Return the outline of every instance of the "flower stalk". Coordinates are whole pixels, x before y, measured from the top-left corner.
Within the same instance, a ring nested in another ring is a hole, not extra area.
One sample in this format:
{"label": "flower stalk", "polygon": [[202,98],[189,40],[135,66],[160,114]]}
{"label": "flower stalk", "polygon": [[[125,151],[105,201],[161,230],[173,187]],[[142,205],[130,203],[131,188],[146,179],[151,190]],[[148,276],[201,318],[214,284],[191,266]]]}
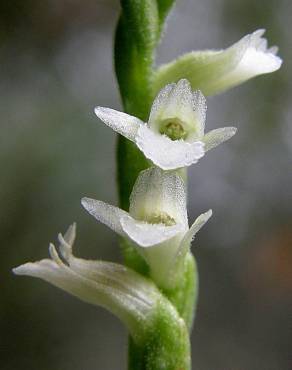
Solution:
{"label": "flower stalk", "polygon": [[33,276],[44,280],[88,303],[104,307],[119,318],[129,330],[129,370],[191,370],[190,333],[195,315],[198,293],[198,273],[195,259],[190,249],[194,237],[210,218],[212,214],[210,210],[198,216],[192,224],[188,222],[186,185],[187,179],[187,167],[197,163],[210,150],[231,138],[237,132],[235,127],[223,127],[205,133],[206,110],[207,106],[205,96],[219,93],[261,74],[272,72],[280,68],[282,61],[277,55],[277,47],[268,48],[261,29],[246,36],[226,50],[191,52],[161,67],[155,67],[155,54],[168,13],[175,0],[121,0],[121,13],[116,30],[114,51],[116,76],[118,81],[124,112],[98,106],[94,111],[100,120],[118,133],[117,158],[118,180],[120,208],[88,197],[82,198],[82,206],[96,219],[110,228],[119,235],[126,266],[102,261],[90,261],[74,257],[72,249],[76,234],[76,224],[71,225],[65,235],[59,234],[59,247],[49,244],[50,259],[22,265],[13,270],[15,274]]}

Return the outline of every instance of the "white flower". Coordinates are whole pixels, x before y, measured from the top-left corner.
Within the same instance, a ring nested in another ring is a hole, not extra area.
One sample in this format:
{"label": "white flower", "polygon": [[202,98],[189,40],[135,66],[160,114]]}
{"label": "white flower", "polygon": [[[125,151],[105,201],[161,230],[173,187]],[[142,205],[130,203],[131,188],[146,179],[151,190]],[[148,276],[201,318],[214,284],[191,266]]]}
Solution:
{"label": "white flower", "polygon": [[175,60],[167,64],[162,65],[157,71],[154,81],[154,93],[158,91],[165,85],[171,82],[175,82],[183,78],[187,78],[190,82],[193,89],[199,89],[206,95],[214,95],[231,88],[248,80],[259,75],[273,72],[281,68],[282,60],[277,54],[278,48],[275,46],[268,48],[266,39],[262,37],[265,31],[261,29],[245,36],[235,44],[226,49],[220,50],[216,50],[194,51],[181,56]]}
{"label": "white flower", "polygon": [[170,170],[188,166],[198,161],[205,153],[208,150],[227,140],[235,134],[236,129],[232,127],[227,127],[214,130],[205,135],[204,133],[206,114],[206,100],[200,91],[196,91],[192,92],[190,84],[187,80],[181,79],[177,84],[173,83],[166,86],[162,89],[154,101],[147,124],[135,117],[112,109],[101,107],[95,107],[95,114],[106,124],[117,132],[135,143],[148,159],[149,159],[157,166],[165,170]]}
{"label": "white flower", "polygon": [[207,221],[212,214],[211,210],[199,216],[190,229],[188,226],[185,188],[182,179],[174,173],[164,172],[157,168],[151,168],[140,173],[134,187],[130,199],[130,206],[129,213],[100,201],[87,198],[82,198],[82,204],[86,210],[98,220],[106,225],[120,235],[129,239],[149,265],[151,276],[159,286],[167,288],[173,286],[176,282],[181,264],[189,250],[192,239],[199,230]]}
{"label": "white flower", "polygon": [[72,252],[72,248],[75,238],[75,223],[69,227],[69,229],[63,237],[60,233],[58,237],[60,244],[58,253],[54,245],[50,244],[49,250],[51,258],[32,263],[27,263],[13,269],[13,272],[18,275],[26,275],[40,278],[60,288],[86,302],[95,305],[102,306],[110,311],[120,318],[128,328],[134,337],[138,336],[149,317],[155,308],[161,296],[154,284],[149,280],[130,269],[118,264],[100,261],[84,260],[73,256]]}

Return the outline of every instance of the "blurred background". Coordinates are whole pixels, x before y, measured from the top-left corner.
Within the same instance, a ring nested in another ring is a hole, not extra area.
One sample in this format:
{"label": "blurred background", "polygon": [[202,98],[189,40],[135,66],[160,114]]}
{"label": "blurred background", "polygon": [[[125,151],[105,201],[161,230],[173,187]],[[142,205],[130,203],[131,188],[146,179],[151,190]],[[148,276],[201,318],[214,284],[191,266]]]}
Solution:
{"label": "blurred background", "polygon": [[[102,309],[87,305],[40,280],[13,276],[11,268],[27,261],[33,261],[46,257],[48,244],[73,221],[77,221],[78,233],[75,251],[81,257],[117,261],[121,258],[115,235],[88,215],[80,206],[80,198],[85,195],[117,204],[115,177],[115,134],[94,118],[93,107],[99,105],[120,109],[120,102],[112,65],[112,39],[119,11],[118,0],[2,0],[0,4],[0,67],[1,120],[0,153],[1,178],[0,185],[0,358],[2,370],[21,370],[126,369],[126,332],[117,319]],[[292,370],[292,175],[291,169],[292,143],[292,79],[291,2],[287,0],[256,1],[252,0],[180,0],[169,18],[168,27],[158,53],[158,62],[166,62],[188,50],[227,47],[246,34],[265,27],[270,45],[277,44],[284,61],[283,67],[276,73],[260,77],[217,97],[208,99],[207,129],[231,125],[239,127],[237,135],[229,142],[213,151],[189,171],[189,220],[211,207],[215,213],[208,226],[200,232],[193,245],[200,272],[200,295],[197,318],[192,337],[194,370]]]}

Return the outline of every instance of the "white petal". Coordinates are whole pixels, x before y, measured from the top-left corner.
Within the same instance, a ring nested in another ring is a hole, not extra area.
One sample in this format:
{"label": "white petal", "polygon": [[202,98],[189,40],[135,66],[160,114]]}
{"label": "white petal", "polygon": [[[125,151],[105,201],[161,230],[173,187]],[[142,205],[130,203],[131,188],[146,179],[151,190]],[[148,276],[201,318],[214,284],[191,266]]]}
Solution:
{"label": "white petal", "polygon": [[142,301],[146,306],[150,306],[154,304],[154,298],[156,298],[156,290],[153,291],[153,286],[151,283],[145,284],[145,278],[134,271],[124,266],[119,264],[101,261],[87,260],[75,257],[71,254],[70,261],[70,268],[77,273],[88,279],[108,285],[119,289],[124,292],[124,293]]}
{"label": "white petal", "polygon": [[81,277],[76,273],[72,271],[69,267],[63,264],[59,264],[55,261],[47,259],[45,259],[38,262],[32,263],[27,263],[18,267],[13,269],[13,272],[18,275],[25,275],[40,278],[52,284],[85,301],[89,303],[96,304],[100,305],[99,296],[97,288],[94,283],[87,280]]}
{"label": "white petal", "polygon": [[128,213],[116,207],[100,201],[89,198],[82,198],[81,202],[84,208],[94,217],[100,222],[106,225],[114,231],[120,235],[124,236],[124,233],[120,223],[121,216],[122,217],[129,214]]}
{"label": "white petal", "polygon": [[204,136],[203,140],[205,144],[205,151],[207,151],[214,148],[220,144],[231,138],[236,132],[238,130],[234,127],[223,127],[225,128],[221,128],[213,130],[209,132]]}
{"label": "white petal", "polygon": [[155,133],[145,126],[141,126],[137,133],[136,142],[137,145],[147,158],[151,160],[157,166],[165,170],[170,170],[185,167],[195,163],[204,155],[204,144],[199,141],[191,143],[181,140],[173,141],[166,136]]}
{"label": "white petal", "polygon": [[187,229],[187,226],[186,192],[184,183],[180,176],[174,173],[166,172],[154,167],[141,172],[133,188],[130,198],[130,215],[134,218],[138,220],[148,219],[152,215],[164,213],[168,215],[174,219],[176,223],[183,223]]}
{"label": "white petal", "polygon": [[274,50],[270,51],[267,47],[267,40],[261,37],[265,30],[258,30],[252,34],[247,36],[249,41],[246,49],[240,61],[234,69],[226,77],[226,79],[233,79],[239,81],[245,80],[258,75],[273,72],[279,69],[282,63],[282,59],[274,54]]}
{"label": "white petal", "polygon": [[[64,237],[60,232],[58,235],[59,245],[59,249],[62,256],[69,264],[69,260],[72,254],[72,247],[75,241],[76,235],[76,223],[71,224],[69,227],[64,235]],[[52,258],[56,260],[55,257],[56,256],[54,252],[55,248],[54,247],[53,249],[51,245],[50,246],[49,250]]]}
{"label": "white petal", "polygon": [[117,264],[99,261],[88,261],[75,258],[72,254],[70,257],[70,265],[68,266],[62,262],[54,246],[50,244],[50,253],[53,260],[46,259],[33,263],[27,263],[12,270],[16,275],[25,275],[40,278],[56,286],[86,302],[95,305],[102,306],[116,315],[126,324],[133,335],[139,334],[138,330],[143,330],[143,321],[155,308],[156,302],[160,298],[160,294],[154,284],[147,279],[133,271],[123,266]]}
{"label": "white petal", "polygon": [[269,48],[268,51],[270,53],[276,55],[278,52],[279,48],[277,46],[273,46]]}
{"label": "white petal", "polygon": [[104,307],[119,317],[128,327],[133,334],[137,334],[137,323],[145,318],[145,316],[152,308],[153,299],[146,301],[138,295],[129,294],[129,290],[124,290],[120,285],[112,286],[109,278],[106,282],[100,279],[96,281],[87,278],[77,273],[67,266],[63,264],[62,266],[58,265],[55,261],[49,260],[42,260],[38,262],[24,264],[12,270],[16,275],[25,275],[40,278],[63,290],[87,303]]}
{"label": "white petal", "polygon": [[192,103],[192,91],[190,83],[187,79],[181,79],[174,85],[173,89],[169,93],[167,101],[163,114],[168,117],[176,117],[178,113],[184,114],[186,112],[192,111],[193,108]]}
{"label": "white petal", "polygon": [[64,235],[64,239],[71,247],[74,243],[76,238],[76,223],[74,222],[73,224],[69,226],[69,227]]}
{"label": "white petal", "polygon": [[204,133],[206,117],[206,113],[207,109],[206,99],[200,90],[197,90],[193,92],[193,107],[194,111],[196,114],[198,122],[198,136],[199,138],[203,137]]}
{"label": "white petal", "polygon": [[179,258],[179,256],[184,256],[187,251],[189,250],[191,243],[198,231],[202,228],[212,215],[212,210],[210,210],[205,213],[201,214],[195,221],[191,227],[187,232],[181,242],[178,251],[176,258]]}
{"label": "white petal", "polygon": [[142,247],[150,247],[161,243],[172,238],[178,234],[184,231],[184,225],[178,224],[171,226],[166,226],[162,224],[150,224],[142,221],[138,221],[134,219],[130,216],[126,216],[121,219],[121,224],[124,231],[132,241]]}
{"label": "white petal", "polygon": [[150,127],[155,127],[165,107],[165,105],[169,96],[170,92],[172,91],[176,84],[172,83],[167,85],[163,88],[160,91],[154,100],[151,109],[148,122]]}
{"label": "white petal", "polygon": [[178,119],[183,126],[185,131],[188,133],[187,140],[194,141],[192,137],[198,137],[201,130],[200,114],[198,115],[197,107],[194,107],[194,102],[192,90],[189,81],[185,79],[181,79],[176,84],[168,85],[169,86],[166,97],[165,95],[163,99],[158,98],[161,102],[159,108],[160,108],[153,119],[153,114],[149,122],[149,126],[153,131],[158,132],[160,131],[160,125],[164,122],[173,119]]}
{"label": "white petal", "polygon": [[[118,289],[125,294],[132,296],[133,299],[141,300],[143,304],[150,306],[154,304],[153,298],[156,298],[156,290],[153,291],[153,286],[149,283],[145,284],[145,278],[134,271],[122,265],[108,262],[91,260],[86,260],[74,257],[72,249],[74,241],[69,237],[73,235],[75,240],[75,231],[76,225],[72,224],[68,229],[63,238],[62,234],[57,235],[60,242],[59,249],[64,259],[72,270],[85,278],[96,282],[100,284],[104,284],[112,288]],[[64,265],[52,243],[50,246],[50,254],[52,258],[59,266]]]}
{"label": "white petal", "polygon": [[115,131],[120,134],[132,141],[134,141],[137,131],[141,124],[145,124],[141,120],[135,117],[122,112],[117,111],[109,108],[100,107],[96,107],[94,111],[98,118],[99,118],[107,125]]}

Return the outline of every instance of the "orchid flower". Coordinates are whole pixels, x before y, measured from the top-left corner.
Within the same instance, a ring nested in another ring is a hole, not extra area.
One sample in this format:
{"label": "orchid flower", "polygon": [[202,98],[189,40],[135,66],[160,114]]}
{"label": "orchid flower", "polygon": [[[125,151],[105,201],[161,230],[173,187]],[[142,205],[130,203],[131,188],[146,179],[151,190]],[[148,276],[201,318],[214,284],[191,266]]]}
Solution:
{"label": "orchid flower", "polygon": [[166,86],[162,89],[154,101],[151,109],[148,124],[135,117],[109,108],[99,107],[94,108],[96,115],[106,124],[114,130],[125,137],[134,142],[143,153],[149,159],[157,166],[164,170],[171,170],[188,166],[196,162],[208,151],[233,136],[237,130],[233,127],[227,127],[213,130],[205,135],[204,133],[207,107],[205,98],[200,91],[196,91],[192,92],[190,83],[185,79],[181,79],[177,84],[173,83]]}
{"label": "orchid flower", "polygon": [[100,222],[104,223],[118,234],[130,240],[150,267],[150,275],[159,286],[166,288],[175,284],[179,265],[189,250],[192,239],[199,230],[207,221],[212,214],[211,210],[199,216],[189,229],[186,206],[186,195],[184,183],[180,176],[174,173],[164,172],[157,168],[151,168],[140,173],[134,187],[130,199],[130,208],[128,212],[100,201],[88,198],[82,198],[82,204],[86,210]]}
{"label": "orchid flower", "polygon": [[262,37],[266,30],[260,29],[245,36],[233,45],[226,49],[218,50],[193,51],[181,56],[175,60],[158,68],[154,80],[154,91],[158,91],[165,85],[170,82],[174,82],[178,81],[182,78],[187,78],[190,82],[193,89],[199,89],[206,95],[214,95],[229,89],[259,75],[270,73],[280,69],[283,60],[277,55],[278,47],[274,46],[268,48],[266,39]]}
{"label": "orchid flower", "polygon": [[158,303],[161,295],[153,283],[139,274],[124,266],[110,262],[86,260],[74,257],[72,251],[72,247],[75,239],[76,227],[74,223],[68,229],[65,235],[59,234],[59,245],[58,252],[53,244],[50,244],[49,251],[51,258],[32,263],[27,263],[13,269],[13,272],[18,275],[26,275],[40,278],[60,288],[86,302],[95,305],[102,306],[110,311],[120,318],[128,328],[134,337],[138,334]]}

